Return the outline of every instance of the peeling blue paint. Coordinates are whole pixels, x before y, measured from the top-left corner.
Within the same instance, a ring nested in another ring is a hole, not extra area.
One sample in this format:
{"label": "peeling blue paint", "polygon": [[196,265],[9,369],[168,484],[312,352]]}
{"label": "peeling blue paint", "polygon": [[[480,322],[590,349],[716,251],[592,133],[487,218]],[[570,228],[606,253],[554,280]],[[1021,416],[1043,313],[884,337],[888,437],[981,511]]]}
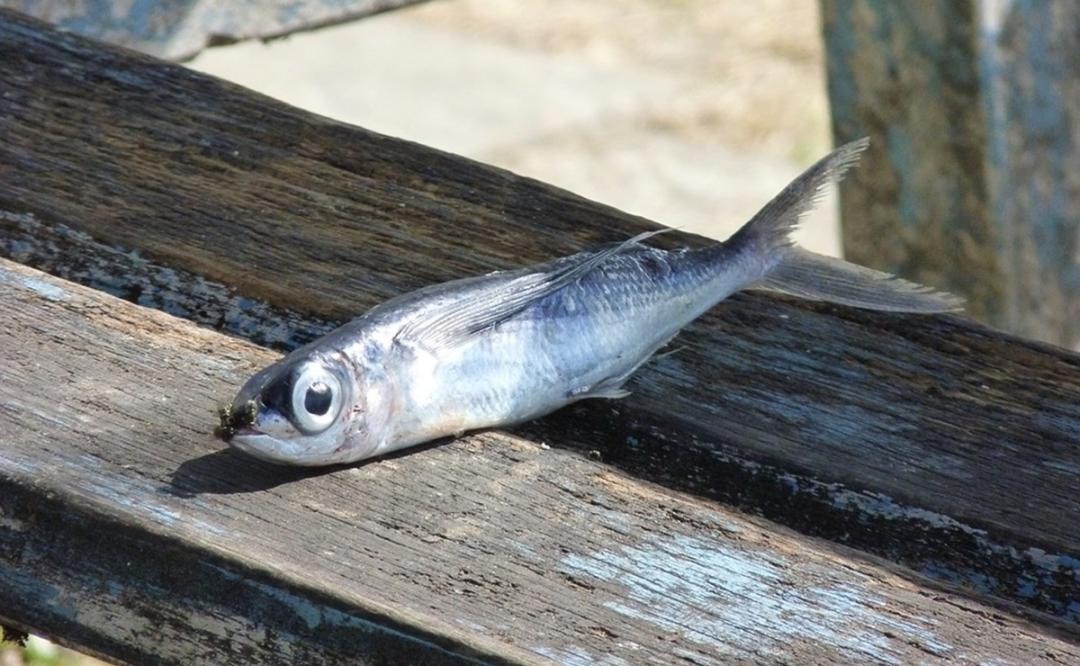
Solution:
{"label": "peeling blue paint", "polygon": [[[901,504],[882,494],[848,490],[837,484],[823,484],[791,477],[790,483],[798,488],[812,484],[818,485],[832,497],[832,505],[837,508],[857,511],[863,521],[878,519],[924,524],[927,534],[946,532],[961,532],[974,540],[980,552],[1014,564],[1028,573],[1009,580],[1003,580],[978,569],[958,567],[938,561],[925,562],[919,569],[923,574],[955,584],[966,586],[982,593],[1021,599],[1032,599],[1061,584],[1061,580],[1073,580],[1080,591],[1080,560],[1067,554],[1047,553],[1039,548],[1030,548],[1023,551],[993,542],[986,531],[966,525],[948,516],[916,507]],[[1075,602],[1067,601],[1056,605],[1054,612],[1070,622],[1080,622],[1080,598]]]}
{"label": "peeling blue paint", "polygon": [[39,461],[21,458],[17,459],[14,457],[13,452],[5,451],[4,455],[0,455],[0,469],[10,470],[21,473],[28,476],[35,476],[43,471],[43,464]]}
{"label": "peeling blue paint", "polygon": [[579,646],[572,645],[567,647],[554,648],[539,646],[531,647],[532,651],[553,661],[561,666],[629,666],[629,662],[619,657],[612,655],[594,655]]}
{"label": "peeling blue paint", "polygon": [[[850,657],[867,658],[898,664],[908,642],[916,642],[926,650],[945,655],[954,649],[936,636],[932,621],[900,621],[886,612],[886,600],[858,588],[864,581],[853,571],[850,582],[799,587],[788,572],[797,571],[804,575],[813,564],[794,562],[770,552],[737,549],[719,541],[679,535],[634,546],[582,555],[572,554],[561,560],[561,571],[626,586],[625,600],[608,602],[606,606],[623,615],[682,636],[728,656],[744,657],[751,653],[762,656],[785,654],[791,641],[836,645]],[[769,627],[767,632],[756,631],[761,624]]]}
{"label": "peeling blue paint", "polygon": [[144,493],[132,493],[130,488],[124,488],[121,481],[115,485],[106,485],[102,483],[91,483],[86,487],[97,495],[108,500],[109,502],[144,515],[154,522],[169,527],[173,527],[182,519],[179,513],[166,507],[148,501]]}
{"label": "peeling blue paint", "polygon": [[[117,474],[115,469],[102,464],[101,460],[93,456],[84,454],[78,457],[78,462],[66,460],[58,462],[61,467],[72,468],[77,466],[82,474],[89,470],[101,469],[100,476],[108,477],[107,481],[96,482],[90,481],[85,482],[85,489],[115,505],[139,514],[160,525],[170,528],[186,525],[206,534],[224,534],[224,529],[219,526],[185,516],[153,499],[154,492],[148,483],[141,479]],[[9,467],[24,473],[34,474],[40,466],[32,461],[21,462],[0,457],[0,468]]]}
{"label": "peeling blue paint", "polygon": [[139,487],[130,479],[117,475],[110,477],[109,484],[99,483],[92,483],[86,486],[96,494],[112,503],[144,516],[157,524],[174,529],[185,526],[204,534],[224,535],[225,531],[221,526],[189,517],[154,500],[152,490],[148,487]]}
{"label": "peeling blue paint", "polygon": [[55,285],[40,279],[29,276],[21,275],[0,267],[0,283],[12,284],[32,291],[47,300],[56,302],[69,300],[70,296],[66,291]]}

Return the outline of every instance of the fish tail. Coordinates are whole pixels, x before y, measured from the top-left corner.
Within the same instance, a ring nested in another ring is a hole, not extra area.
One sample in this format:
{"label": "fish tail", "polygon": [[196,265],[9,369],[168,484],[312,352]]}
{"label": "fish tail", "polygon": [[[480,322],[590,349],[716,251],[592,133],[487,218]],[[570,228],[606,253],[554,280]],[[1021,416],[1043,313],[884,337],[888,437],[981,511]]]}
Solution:
{"label": "fish tail", "polygon": [[950,312],[962,309],[963,301],[958,297],[884,273],[838,259],[814,253],[795,245],[790,235],[803,217],[819,202],[828,186],[841,180],[845,172],[855,164],[870,142],[866,137],[840,147],[820,160],[793,181],[726,242],[716,247],[716,251],[748,259],[756,274],[746,288],[776,291],[803,299],[823,301],[873,310],[920,313]]}

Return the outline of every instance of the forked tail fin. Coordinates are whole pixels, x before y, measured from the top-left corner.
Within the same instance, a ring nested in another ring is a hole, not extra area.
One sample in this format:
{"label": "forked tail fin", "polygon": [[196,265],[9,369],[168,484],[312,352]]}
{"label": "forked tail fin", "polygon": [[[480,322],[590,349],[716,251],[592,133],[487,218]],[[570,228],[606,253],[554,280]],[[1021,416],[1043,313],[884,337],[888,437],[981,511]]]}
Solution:
{"label": "forked tail fin", "polygon": [[888,274],[798,248],[790,236],[802,217],[818,203],[829,185],[840,181],[846,171],[856,163],[870,141],[864,138],[840,147],[816,163],[794,180],[727,241],[721,245],[728,253],[735,252],[752,259],[760,266],[762,278],[746,288],[773,290],[801,298],[829,302],[867,309],[900,312],[929,313],[962,310],[962,299]]}
{"label": "forked tail fin", "polygon": [[787,247],[777,266],[760,282],[750,287],[775,291],[810,300],[817,300],[866,309],[897,312],[928,313],[959,311],[963,309],[963,300],[954,295],[855,264],[815,253],[796,247]]}

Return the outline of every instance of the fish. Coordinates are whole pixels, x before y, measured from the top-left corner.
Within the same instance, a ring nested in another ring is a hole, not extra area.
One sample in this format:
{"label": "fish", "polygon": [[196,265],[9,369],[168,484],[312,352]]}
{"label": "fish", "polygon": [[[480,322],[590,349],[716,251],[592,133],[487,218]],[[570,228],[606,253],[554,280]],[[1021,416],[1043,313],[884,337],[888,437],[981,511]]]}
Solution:
{"label": "fish", "polygon": [[667,229],[649,231],[620,242],[535,265],[432,285],[391,299],[255,373],[219,415],[218,436],[243,453],[274,463],[305,466],[351,463],[445,437],[529,421],[580,400],[625,398],[627,379],[683,328],[729,295],[744,289],[768,290],[801,298],[881,311],[926,314],[959,311],[963,303],[956,296],[798,247],[790,237],[800,220],[859,158],[868,142],[864,139],[839,147],[804,171],[727,240],[692,249],[663,250],[644,242]]}

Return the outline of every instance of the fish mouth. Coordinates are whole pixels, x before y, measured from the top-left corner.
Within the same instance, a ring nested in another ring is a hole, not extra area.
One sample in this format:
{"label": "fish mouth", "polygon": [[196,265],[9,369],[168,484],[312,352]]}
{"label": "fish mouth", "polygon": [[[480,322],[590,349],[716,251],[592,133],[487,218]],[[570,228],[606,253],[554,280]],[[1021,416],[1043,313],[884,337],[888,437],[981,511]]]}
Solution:
{"label": "fish mouth", "polygon": [[305,466],[323,464],[320,458],[310,460],[303,455],[289,448],[289,443],[254,429],[246,429],[242,431],[237,431],[228,443],[233,448],[256,459],[278,465]]}
{"label": "fish mouth", "polygon": [[278,464],[284,464],[289,462],[274,454],[276,441],[271,437],[254,430],[237,431],[228,441],[230,447],[254,458]]}

